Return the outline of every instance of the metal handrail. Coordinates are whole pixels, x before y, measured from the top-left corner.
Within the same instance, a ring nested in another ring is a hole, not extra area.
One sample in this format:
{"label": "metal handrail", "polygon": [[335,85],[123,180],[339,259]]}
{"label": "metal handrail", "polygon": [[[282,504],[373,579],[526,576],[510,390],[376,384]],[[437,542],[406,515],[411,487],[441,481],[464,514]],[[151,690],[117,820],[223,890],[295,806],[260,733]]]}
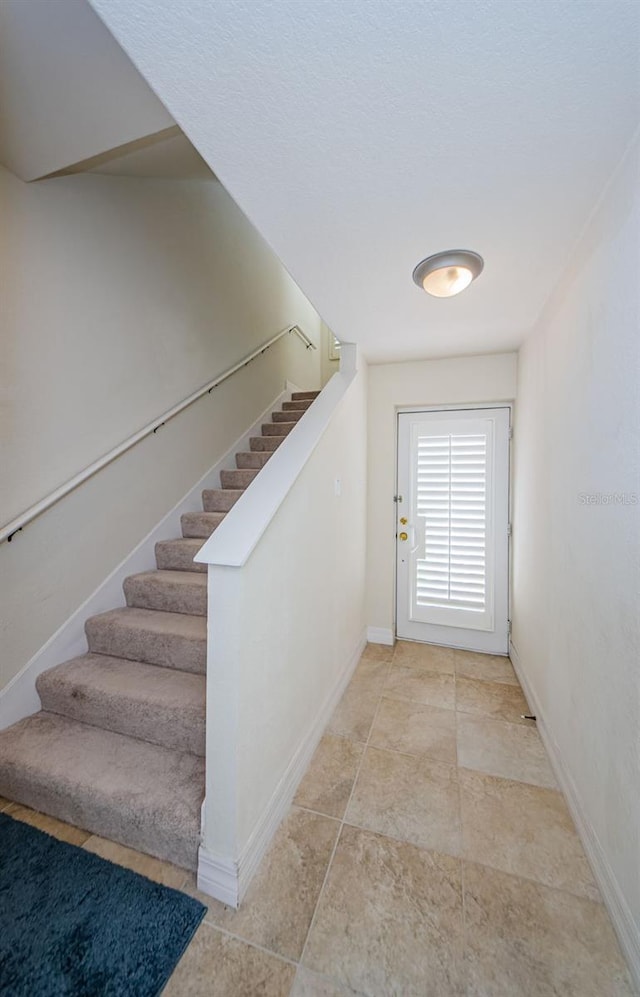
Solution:
{"label": "metal handrail", "polygon": [[293,333],[301,339],[307,348],[317,349],[313,342],[299,326],[293,325],[282,330],[243,359],[134,434],[15,518],[0,529],[0,542],[11,541],[16,532],[47,510],[83,483],[148,436],[153,434],[171,419],[218,386],[267,350],[285,335]]}

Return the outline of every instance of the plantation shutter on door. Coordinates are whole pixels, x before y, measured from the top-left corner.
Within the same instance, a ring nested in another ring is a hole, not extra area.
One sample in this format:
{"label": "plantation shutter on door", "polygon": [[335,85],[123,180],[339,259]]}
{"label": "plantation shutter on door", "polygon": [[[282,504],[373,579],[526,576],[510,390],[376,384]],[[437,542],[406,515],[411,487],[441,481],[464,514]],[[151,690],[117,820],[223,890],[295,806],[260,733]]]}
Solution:
{"label": "plantation shutter on door", "polygon": [[425,542],[425,556],[417,562],[417,599],[419,604],[436,608],[456,608],[483,613],[486,607],[486,513],[487,435],[455,436],[450,434],[439,437],[420,437],[418,441],[416,479],[417,514],[424,518]]}
{"label": "plantation shutter on door", "polygon": [[463,423],[452,420],[417,422],[412,425],[411,467],[413,508],[410,517],[416,534],[412,547],[414,589],[411,600],[411,617],[417,621],[441,625],[486,630],[493,629],[493,528],[491,510],[493,450],[493,423],[491,419],[468,419]]}

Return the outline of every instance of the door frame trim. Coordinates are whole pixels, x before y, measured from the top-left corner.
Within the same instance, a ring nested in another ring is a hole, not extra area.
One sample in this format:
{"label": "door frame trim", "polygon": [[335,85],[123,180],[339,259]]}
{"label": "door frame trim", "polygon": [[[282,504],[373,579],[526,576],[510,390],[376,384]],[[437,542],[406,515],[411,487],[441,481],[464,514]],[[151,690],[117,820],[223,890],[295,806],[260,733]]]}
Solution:
{"label": "door frame trim", "polygon": [[[504,408],[509,409],[509,445],[507,461],[508,465],[507,473],[508,494],[507,498],[509,523],[512,524],[513,500],[513,465],[512,454],[514,399],[494,402],[437,404],[433,405],[411,405],[395,406],[394,461],[394,495],[398,496],[399,428],[399,416],[403,414],[492,410]],[[507,581],[507,600],[508,620],[512,620],[512,586],[513,572],[512,568],[513,546],[512,530],[508,534]],[[410,638],[398,638],[397,632],[398,620],[398,587],[397,542],[394,548],[393,575],[394,588],[393,609],[393,632],[394,640],[400,639],[410,641]],[[397,524],[397,506],[394,500],[393,529],[395,534]],[[479,651],[478,653],[490,653]]]}

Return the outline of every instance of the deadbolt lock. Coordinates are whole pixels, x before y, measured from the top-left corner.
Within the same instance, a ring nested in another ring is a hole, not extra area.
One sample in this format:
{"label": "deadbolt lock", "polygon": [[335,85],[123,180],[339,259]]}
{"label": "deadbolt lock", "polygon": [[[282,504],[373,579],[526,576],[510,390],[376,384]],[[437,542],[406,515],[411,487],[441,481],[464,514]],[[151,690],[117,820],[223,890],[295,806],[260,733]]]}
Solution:
{"label": "deadbolt lock", "polygon": [[407,541],[408,537],[408,536],[407,532],[400,532],[399,535],[399,539],[402,541]]}
{"label": "deadbolt lock", "polygon": [[406,525],[408,521],[406,517],[401,517],[400,520],[401,525]]}

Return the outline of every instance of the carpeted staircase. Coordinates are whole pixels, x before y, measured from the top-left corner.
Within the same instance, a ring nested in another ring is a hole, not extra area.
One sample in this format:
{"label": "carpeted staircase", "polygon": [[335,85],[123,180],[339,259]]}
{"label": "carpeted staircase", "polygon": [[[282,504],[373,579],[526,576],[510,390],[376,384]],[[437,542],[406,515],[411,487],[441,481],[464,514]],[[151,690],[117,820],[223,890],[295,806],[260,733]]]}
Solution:
{"label": "carpeted staircase", "polygon": [[221,488],[203,491],[203,511],[181,516],[182,537],[156,544],[157,569],[132,576],[123,582],[127,606],[90,618],[85,624],[89,652],[43,673],[36,682],[43,709],[0,733],[0,795],[110,839],[190,869],[197,868],[201,805],[204,795],[206,630],[207,596],[206,566],[192,562],[194,556],[319,393],[298,391],[262,428],[262,435],[250,439],[250,452],[236,454],[237,469],[221,471]]}

